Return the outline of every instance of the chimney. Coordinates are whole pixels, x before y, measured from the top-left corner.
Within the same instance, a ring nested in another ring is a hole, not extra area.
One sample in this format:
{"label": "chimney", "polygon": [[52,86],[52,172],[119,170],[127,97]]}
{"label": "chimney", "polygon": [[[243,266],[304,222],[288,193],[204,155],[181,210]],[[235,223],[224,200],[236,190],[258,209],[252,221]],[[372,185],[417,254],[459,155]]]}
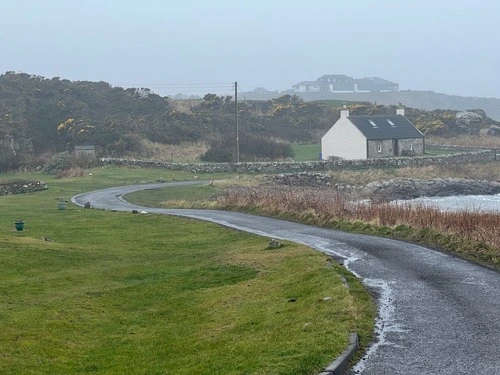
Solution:
{"label": "chimney", "polygon": [[403,108],[399,108],[397,109],[396,110],[396,115],[406,116],[405,115],[405,109]]}
{"label": "chimney", "polygon": [[349,117],[349,109],[341,109],[340,112],[340,116],[341,118],[345,117]]}

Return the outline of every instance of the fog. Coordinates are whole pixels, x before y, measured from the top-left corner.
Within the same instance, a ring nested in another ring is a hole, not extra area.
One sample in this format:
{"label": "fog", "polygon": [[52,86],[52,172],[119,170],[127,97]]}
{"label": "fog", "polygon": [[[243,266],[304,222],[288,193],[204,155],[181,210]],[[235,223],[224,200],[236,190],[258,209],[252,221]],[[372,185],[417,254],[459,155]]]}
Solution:
{"label": "fog", "polygon": [[398,83],[401,89],[424,90],[467,96],[500,97],[499,53],[500,33],[496,24],[500,9],[500,2],[492,0],[467,1],[387,0],[336,1],[332,0],[213,1],[115,0],[52,0],[7,0],[2,3],[2,21],[0,25],[0,44],[2,52],[0,72],[17,71],[49,77],[56,76],[73,80],[107,81],[115,85],[149,87],[162,94],[174,94],[180,92],[202,93],[212,91],[209,83],[223,84],[222,89],[230,90],[230,83],[237,81],[244,92],[260,86],[272,90],[286,90],[299,81],[314,80],[323,74],[343,74],[358,78],[376,76]]}

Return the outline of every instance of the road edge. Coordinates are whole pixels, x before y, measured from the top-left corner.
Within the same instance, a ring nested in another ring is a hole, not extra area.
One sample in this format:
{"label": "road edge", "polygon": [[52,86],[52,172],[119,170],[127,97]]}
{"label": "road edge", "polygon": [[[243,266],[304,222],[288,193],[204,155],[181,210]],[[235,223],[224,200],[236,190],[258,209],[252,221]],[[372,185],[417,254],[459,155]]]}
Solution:
{"label": "road edge", "polygon": [[342,353],[339,357],[338,357],[328,366],[321,372],[317,375],[339,375],[343,374],[348,369],[348,365],[350,360],[354,355],[357,351],[359,346],[359,339],[357,333],[351,333],[348,346]]}

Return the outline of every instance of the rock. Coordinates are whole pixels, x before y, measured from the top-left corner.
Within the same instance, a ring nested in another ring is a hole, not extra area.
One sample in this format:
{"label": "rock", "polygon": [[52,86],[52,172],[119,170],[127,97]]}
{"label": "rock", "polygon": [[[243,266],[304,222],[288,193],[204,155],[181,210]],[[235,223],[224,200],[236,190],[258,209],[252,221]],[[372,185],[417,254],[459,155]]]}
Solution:
{"label": "rock", "polygon": [[457,124],[458,123],[460,123],[469,125],[472,123],[481,123],[483,119],[483,116],[475,112],[467,111],[463,111],[465,112],[460,112],[456,113]]}
{"label": "rock", "polygon": [[271,239],[269,242],[269,248],[272,249],[281,248],[283,246],[282,243],[275,239]]}
{"label": "rock", "polygon": [[483,124],[484,117],[477,113],[469,111],[459,112],[456,115],[456,123],[457,127],[462,129],[471,134],[478,134]]}
{"label": "rock", "polygon": [[468,195],[490,195],[500,193],[500,183],[495,181],[480,180],[460,179],[446,178],[448,179],[431,179],[427,180],[407,179],[394,179],[383,181],[373,182],[362,187],[359,192],[360,196],[377,201],[384,201],[412,199],[424,196],[429,197],[439,196]]}
{"label": "rock", "polygon": [[489,127],[486,133],[487,135],[494,136],[500,136],[500,126],[493,125]]}

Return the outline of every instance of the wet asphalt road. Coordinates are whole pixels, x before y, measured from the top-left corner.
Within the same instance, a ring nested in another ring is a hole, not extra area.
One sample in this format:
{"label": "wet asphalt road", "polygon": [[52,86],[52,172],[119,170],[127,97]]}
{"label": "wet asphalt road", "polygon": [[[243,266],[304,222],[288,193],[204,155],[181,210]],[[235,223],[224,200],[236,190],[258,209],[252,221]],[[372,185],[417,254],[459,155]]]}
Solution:
{"label": "wet asphalt road", "polygon": [[[83,194],[73,198],[73,202],[82,205],[88,202],[95,208],[123,211],[139,210],[154,213],[184,216],[213,222],[272,238],[289,240],[304,244],[329,254],[339,259],[370,288],[378,295],[379,316],[377,326],[378,341],[371,346],[365,358],[352,369],[352,373],[371,375],[415,374],[444,375],[471,374],[500,375],[500,273],[472,264],[461,259],[416,245],[388,239],[346,233],[279,220],[240,213],[219,211],[147,208],[130,204],[122,199],[123,195],[134,191],[170,186],[169,183],[117,187]],[[200,181],[171,183],[175,185],[199,184]]]}

